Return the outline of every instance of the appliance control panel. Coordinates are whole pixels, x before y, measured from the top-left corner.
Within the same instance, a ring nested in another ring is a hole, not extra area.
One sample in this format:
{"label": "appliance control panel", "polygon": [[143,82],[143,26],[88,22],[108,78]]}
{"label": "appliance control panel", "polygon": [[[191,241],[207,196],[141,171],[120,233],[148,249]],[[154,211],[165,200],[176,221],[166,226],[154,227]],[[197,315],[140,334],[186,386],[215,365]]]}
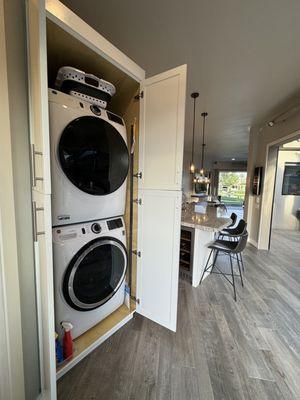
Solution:
{"label": "appliance control panel", "polygon": [[60,226],[53,229],[53,240],[56,242],[62,242],[82,237],[88,238],[90,241],[98,236],[103,236],[111,231],[116,229],[120,229],[124,230],[124,223],[122,217],[114,218],[108,220],[102,220],[78,224],[74,225],[64,226]]}

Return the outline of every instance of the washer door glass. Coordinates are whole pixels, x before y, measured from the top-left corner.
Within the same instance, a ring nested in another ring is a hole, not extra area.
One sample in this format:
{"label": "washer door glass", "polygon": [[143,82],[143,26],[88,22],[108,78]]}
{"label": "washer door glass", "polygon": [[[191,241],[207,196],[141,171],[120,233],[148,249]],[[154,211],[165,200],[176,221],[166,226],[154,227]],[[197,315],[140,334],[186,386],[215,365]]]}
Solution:
{"label": "washer door glass", "polygon": [[127,264],[127,254],[124,245],[116,239],[108,238],[102,238],[102,239],[91,242],[82,248],[75,256],[70,263],[66,271],[63,282],[63,292],[65,299],[70,306],[76,310],[87,311],[97,308],[109,300],[116,292],[124,280]]}
{"label": "washer door glass", "polygon": [[85,116],[76,119],[69,123],[62,133],[58,147],[58,155],[61,166],[68,179],[78,188],[83,191],[92,195],[106,195],[114,192],[122,185],[127,176],[129,165],[129,157],[127,147],[125,142],[117,130],[111,124],[104,120],[93,116]]}

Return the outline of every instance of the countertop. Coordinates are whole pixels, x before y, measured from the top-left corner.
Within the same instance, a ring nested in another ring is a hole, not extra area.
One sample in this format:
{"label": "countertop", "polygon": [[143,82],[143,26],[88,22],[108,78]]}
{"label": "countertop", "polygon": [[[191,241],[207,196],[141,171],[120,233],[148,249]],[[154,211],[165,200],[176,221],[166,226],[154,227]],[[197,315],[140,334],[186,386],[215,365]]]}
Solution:
{"label": "countertop", "polygon": [[181,225],[183,226],[213,232],[217,232],[227,227],[231,223],[231,219],[227,216],[226,211],[223,207],[218,207],[208,206],[207,203],[201,203],[197,204],[193,204],[187,205],[186,210],[182,210]]}

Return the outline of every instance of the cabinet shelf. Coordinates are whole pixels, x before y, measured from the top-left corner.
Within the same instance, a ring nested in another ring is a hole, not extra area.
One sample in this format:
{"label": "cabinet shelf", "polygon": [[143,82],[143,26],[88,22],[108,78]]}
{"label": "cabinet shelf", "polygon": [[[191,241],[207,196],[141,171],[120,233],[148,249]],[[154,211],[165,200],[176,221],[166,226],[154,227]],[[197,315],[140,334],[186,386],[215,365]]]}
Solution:
{"label": "cabinet shelf", "polygon": [[180,252],[187,253],[185,254],[190,254],[191,252],[191,250],[189,249],[180,248]]}
{"label": "cabinet shelf", "polygon": [[189,242],[190,244],[191,240],[192,239],[183,236],[181,238],[182,241]]}

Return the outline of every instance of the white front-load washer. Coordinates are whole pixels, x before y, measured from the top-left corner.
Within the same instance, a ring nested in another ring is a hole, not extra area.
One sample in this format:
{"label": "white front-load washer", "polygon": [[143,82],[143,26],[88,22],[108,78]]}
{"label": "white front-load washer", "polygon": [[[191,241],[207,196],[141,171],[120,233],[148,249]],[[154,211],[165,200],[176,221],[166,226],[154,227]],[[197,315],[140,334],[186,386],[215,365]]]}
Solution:
{"label": "white front-load washer", "polygon": [[51,154],[52,195],[52,225],[56,226],[119,216],[124,214],[126,197],[126,182],[129,166],[129,157],[127,145],[126,127],[122,118],[97,106],[56,90],[49,89],[49,111]]}
{"label": "white front-load washer", "polygon": [[55,297],[55,312],[56,330],[58,334],[62,336],[61,322],[66,321],[73,323],[73,338],[77,337],[95,325],[122,305],[125,297],[125,277],[127,266],[126,236],[123,217],[109,219],[53,228],[54,275]]}

